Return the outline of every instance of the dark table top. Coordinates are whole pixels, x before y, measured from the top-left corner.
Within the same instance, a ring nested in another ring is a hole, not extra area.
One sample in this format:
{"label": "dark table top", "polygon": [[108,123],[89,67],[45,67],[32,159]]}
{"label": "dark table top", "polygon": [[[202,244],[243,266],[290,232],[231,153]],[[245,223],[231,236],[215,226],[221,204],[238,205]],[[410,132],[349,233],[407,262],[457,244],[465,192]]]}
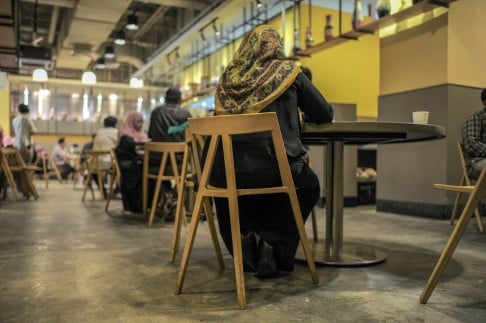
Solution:
{"label": "dark table top", "polygon": [[427,124],[420,124],[401,122],[369,122],[348,121],[344,122],[336,122],[317,125],[319,124],[306,123],[302,124],[302,131],[301,135],[302,141],[306,144],[315,144],[322,145],[329,141],[342,141],[346,144],[376,144],[424,141],[428,140],[441,139],[446,137],[446,132],[443,126]]}

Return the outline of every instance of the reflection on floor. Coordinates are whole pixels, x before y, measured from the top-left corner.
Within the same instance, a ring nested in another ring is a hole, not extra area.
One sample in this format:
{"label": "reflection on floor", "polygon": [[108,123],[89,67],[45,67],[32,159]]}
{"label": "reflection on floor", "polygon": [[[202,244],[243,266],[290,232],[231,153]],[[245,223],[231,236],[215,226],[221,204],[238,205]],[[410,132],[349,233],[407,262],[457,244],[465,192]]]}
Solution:
{"label": "reflection on floor", "polygon": [[[81,201],[82,189],[73,189],[72,184],[60,184],[52,180],[47,190],[41,182],[37,182],[40,200],[0,201],[0,322],[54,321],[67,322],[119,321],[128,322],[202,321],[263,322],[461,322],[483,322],[486,315],[486,252],[486,236],[478,234],[476,222],[471,222],[443,277],[426,305],[419,305],[419,296],[444,245],[452,227],[445,221],[376,212],[372,206],[345,209],[345,241],[367,243],[386,253],[388,259],[383,264],[366,267],[318,267],[319,285],[313,286],[306,266],[300,263],[291,276],[263,282],[246,273],[248,310],[238,310],[231,259],[225,251],[226,271],[218,271],[206,224],[200,225],[182,294],[177,296],[173,294],[180,253],[175,265],[167,263],[173,224],[156,222],[150,230],[139,214],[123,214],[120,200],[111,201],[111,214],[104,213],[104,201]],[[324,209],[318,209],[319,237],[324,238]],[[312,231],[308,220],[307,227],[309,235]]]}

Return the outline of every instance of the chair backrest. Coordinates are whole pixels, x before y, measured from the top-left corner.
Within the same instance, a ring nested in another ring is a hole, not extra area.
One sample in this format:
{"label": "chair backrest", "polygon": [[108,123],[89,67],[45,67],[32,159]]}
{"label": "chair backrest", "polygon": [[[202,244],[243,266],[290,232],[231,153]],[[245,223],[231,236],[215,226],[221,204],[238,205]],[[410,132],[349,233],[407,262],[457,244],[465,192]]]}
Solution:
{"label": "chair backrest", "polygon": [[[280,156],[283,158],[275,158],[283,181],[282,185],[291,189],[295,189],[288,162],[285,148],[277,118],[276,113],[270,112],[268,113],[245,114],[233,115],[225,115],[213,117],[193,118],[189,118],[189,130],[192,137],[193,151],[197,151],[198,143],[201,137],[207,137],[210,141],[206,161],[210,166],[209,168],[203,167],[201,177],[208,177],[212,170],[218,145],[222,142],[226,171],[227,182],[230,186],[232,181],[236,186],[236,182],[234,169],[228,169],[228,165],[234,165],[234,156],[232,152],[232,136],[241,135],[247,135],[261,133],[270,133],[276,156]],[[200,154],[193,154],[195,161],[196,170],[199,172],[198,166],[201,165]]]}

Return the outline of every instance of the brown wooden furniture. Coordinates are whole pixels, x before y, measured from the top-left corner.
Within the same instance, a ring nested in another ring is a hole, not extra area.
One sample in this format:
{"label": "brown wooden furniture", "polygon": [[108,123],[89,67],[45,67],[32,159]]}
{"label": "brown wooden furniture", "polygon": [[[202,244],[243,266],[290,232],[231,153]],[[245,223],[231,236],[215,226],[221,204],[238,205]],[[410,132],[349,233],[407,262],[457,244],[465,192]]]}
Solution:
{"label": "brown wooden furniture", "polygon": [[[184,158],[187,159],[187,144],[184,142],[147,142],[144,146],[143,186],[143,214],[146,215],[148,207],[148,181],[151,179],[156,181],[155,189],[150,210],[148,222],[148,226],[151,227],[153,222],[161,190],[162,181],[175,181],[176,187],[179,194],[184,186],[185,181],[181,181],[181,172],[178,165],[176,155],[184,155]],[[156,167],[150,165],[150,159],[154,160],[153,154],[160,154],[160,162]],[[182,205],[178,201],[178,207]],[[186,165],[182,167],[187,167],[187,160]]]}
{"label": "brown wooden furniture", "polygon": [[486,168],[485,168],[476,182],[474,186],[451,185],[441,184],[433,184],[434,188],[457,192],[467,193],[469,196],[466,205],[461,214],[452,232],[444,249],[441,254],[425,287],[420,297],[420,303],[423,304],[427,303],[427,302],[451,258],[454,251],[467,227],[472,216],[477,208],[480,204],[482,198],[486,197]]}
{"label": "brown wooden furniture", "polygon": [[[286,153],[277,118],[275,113],[249,114],[211,117],[193,118],[189,119],[189,129],[193,136],[207,136],[207,140],[210,140],[207,156],[203,165],[201,164],[199,154],[193,154],[197,164],[202,165],[202,171],[187,239],[185,245],[176,286],[175,294],[180,294],[185,277],[189,258],[193,245],[199,221],[198,216],[205,200],[211,197],[227,198],[229,204],[234,260],[234,265],[238,303],[241,310],[247,308],[242,254],[239,217],[237,200],[238,196],[283,193],[288,194],[294,215],[297,227],[309,268],[313,283],[317,285],[318,279],[314,262],[305,229]],[[235,171],[234,167],[235,163],[234,159],[231,136],[245,134],[259,133],[260,132],[270,132],[274,144],[276,157],[281,177],[282,185],[274,187],[240,189],[236,185]],[[219,144],[223,147],[227,188],[209,186],[209,178],[215,159]],[[208,218],[212,237],[217,256],[221,253],[215,236],[214,222]],[[220,269],[225,267],[219,258]]]}
{"label": "brown wooden furniture", "polygon": [[112,163],[112,171],[110,179],[109,189],[106,200],[105,211],[108,211],[109,206],[113,193],[113,187],[115,184],[115,187],[120,187],[121,183],[121,174],[119,165],[114,150],[111,150],[110,153],[111,153]]}
{"label": "brown wooden furniture", "polygon": [[[462,174],[461,180],[459,186],[472,186],[472,182],[468,174],[466,164],[463,147],[462,143],[458,142],[457,144],[460,161],[461,164]],[[459,191],[457,193],[453,209],[450,220],[451,225],[454,224],[455,219],[457,215],[460,203],[461,198],[464,192]],[[480,212],[479,214],[479,209],[475,209],[474,213],[478,226],[480,233],[484,233],[484,226],[482,222]]]}
{"label": "brown wooden furniture", "polygon": [[42,165],[41,168],[42,168],[43,176],[45,183],[45,188],[48,188],[48,185],[50,177],[50,172],[53,171],[56,177],[61,184],[62,182],[62,178],[59,170],[57,166],[53,161],[53,159],[46,154],[41,154],[43,155],[38,155],[35,162],[34,161],[34,165]]}
{"label": "brown wooden furniture", "polygon": [[98,182],[97,184],[100,192],[101,199],[105,199],[105,192],[103,188],[104,183],[107,175],[113,172],[113,167],[106,167],[105,160],[110,159],[110,165],[112,165],[111,156],[111,150],[92,150],[86,152],[88,160],[88,170],[87,168],[88,175],[87,179],[85,183],[83,193],[82,200],[84,203],[85,199],[86,192],[89,188],[91,191],[93,201],[95,199],[94,192],[92,186],[93,175],[96,174]]}
{"label": "brown wooden furniture", "polygon": [[26,165],[23,160],[19,152],[16,148],[6,148],[1,148],[1,154],[0,158],[2,159],[1,170],[6,178],[7,184],[11,189],[15,200],[20,199],[20,192],[22,192],[24,196],[28,198],[31,196],[38,200],[39,196],[33,181],[33,172],[40,169],[34,165]]}

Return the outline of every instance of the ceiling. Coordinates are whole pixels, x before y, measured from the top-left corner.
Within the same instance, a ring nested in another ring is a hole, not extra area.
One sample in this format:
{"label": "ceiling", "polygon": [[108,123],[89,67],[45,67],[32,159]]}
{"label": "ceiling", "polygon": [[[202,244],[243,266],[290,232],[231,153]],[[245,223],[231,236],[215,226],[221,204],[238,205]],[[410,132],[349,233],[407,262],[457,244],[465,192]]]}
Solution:
{"label": "ceiling", "polygon": [[[166,42],[179,32],[227,0],[147,0],[143,1],[115,0],[1,0],[0,5],[0,70],[19,75],[31,75],[33,68],[26,68],[18,64],[19,50],[23,46],[49,49],[52,53],[53,68],[48,71],[49,77],[75,79],[80,79],[83,72],[87,70],[94,70],[99,81],[110,82],[127,82],[132,74],[143,66],[149,57]],[[112,45],[117,31],[124,31],[128,43],[122,46],[114,45],[116,58],[108,61],[104,70],[94,68],[97,58],[102,57],[107,45]],[[134,32],[124,28],[129,14],[135,14],[138,18],[140,28]]]}
{"label": "ceiling", "polygon": [[[25,68],[19,61],[23,46],[36,49],[46,48],[52,52],[52,69],[47,70],[50,78],[80,80],[84,71],[91,70],[96,73],[99,82],[119,82],[127,84],[131,76],[143,78],[147,84],[154,86],[165,86],[176,83],[173,61],[177,58],[179,71],[213,51],[239,37],[254,25],[281,13],[282,9],[292,7],[295,3],[307,1],[295,0],[261,0],[265,7],[257,8],[257,0],[145,0],[141,1],[123,0],[0,0],[0,70],[16,75],[31,76],[33,68]],[[106,59],[106,69],[96,69],[96,60],[104,55],[105,47],[112,44],[116,55],[115,59]],[[134,31],[126,30],[127,17],[134,13],[138,17],[140,29]],[[123,31],[128,42],[123,46],[113,45],[116,32]],[[337,5],[337,0],[313,0],[314,5]],[[212,22],[224,33],[217,39]],[[355,0],[343,0],[343,7],[351,7]],[[201,31],[205,33],[206,42],[201,41]]]}

